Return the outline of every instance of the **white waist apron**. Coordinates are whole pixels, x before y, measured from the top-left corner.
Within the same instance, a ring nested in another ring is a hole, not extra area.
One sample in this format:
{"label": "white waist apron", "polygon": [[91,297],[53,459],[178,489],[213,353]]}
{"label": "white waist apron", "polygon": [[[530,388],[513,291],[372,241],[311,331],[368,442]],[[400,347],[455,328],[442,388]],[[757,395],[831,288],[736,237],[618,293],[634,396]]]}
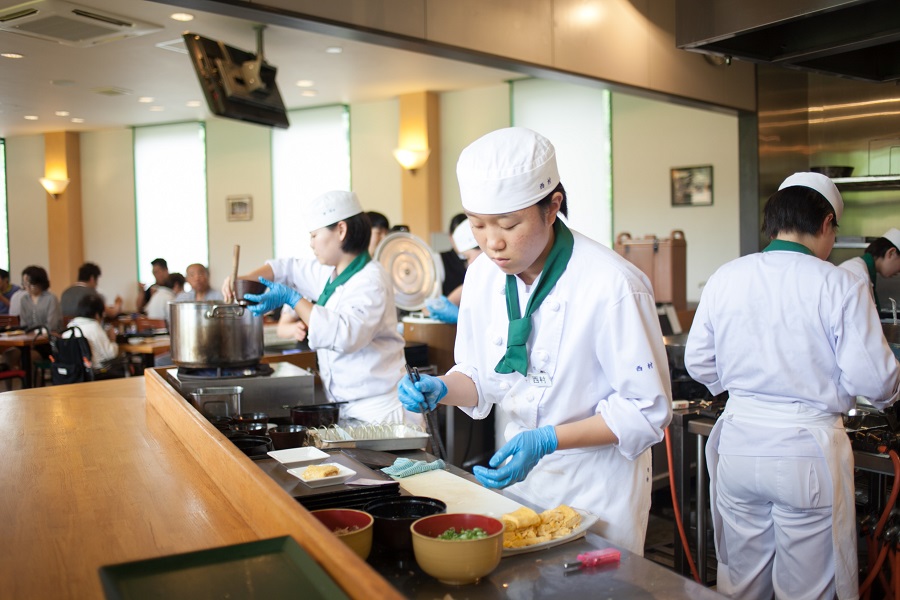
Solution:
{"label": "white waist apron", "polygon": [[721,562],[728,565],[727,550],[719,539],[723,524],[717,508],[716,475],[718,460],[718,443],[724,421],[739,422],[769,428],[801,428],[810,433],[818,445],[829,467],[833,490],[832,538],[835,573],[835,590],[839,600],[852,600],[858,598],[857,536],[855,523],[854,468],[852,449],[844,429],[841,415],[821,412],[806,405],[762,402],[753,398],[730,396],[724,412],[712,430],[706,449],[706,455],[710,477],[710,501],[714,524],[716,552]]}
{"label": "white waist apron", "polygon": [[399,400],[397,390],[393,389],[390,393],[352,401],[341,407],[341,418],[353,419],[367,423],[382,424],[404,423],[424,429],[424,419],[423,415],[406,411]]}

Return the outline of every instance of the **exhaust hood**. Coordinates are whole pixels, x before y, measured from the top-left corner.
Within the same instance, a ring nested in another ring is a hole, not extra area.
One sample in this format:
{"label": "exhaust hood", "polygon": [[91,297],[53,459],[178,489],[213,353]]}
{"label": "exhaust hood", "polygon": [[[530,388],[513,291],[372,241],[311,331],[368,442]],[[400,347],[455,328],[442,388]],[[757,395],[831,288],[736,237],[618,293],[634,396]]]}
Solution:
{"label": "exhaust hood", "polygon": [[676,0],[676,45],[681,49],[845,77],[858,80],[882,82],[900,80],[900,3],[896,0],[761,0],[754,2],[739,0]]}

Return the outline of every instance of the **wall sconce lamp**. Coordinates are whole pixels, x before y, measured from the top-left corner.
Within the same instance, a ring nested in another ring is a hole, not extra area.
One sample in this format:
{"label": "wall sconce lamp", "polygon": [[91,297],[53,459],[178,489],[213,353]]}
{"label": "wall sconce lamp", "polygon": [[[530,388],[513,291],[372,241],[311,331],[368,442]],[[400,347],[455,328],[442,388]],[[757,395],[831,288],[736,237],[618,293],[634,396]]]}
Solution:
{"label": "wall sconce lamp", "polygon": [[58,199],[59,195],[64,192],[70,182],[70,179],[53,179],[44,177],[39,179],[40,183],[44,188],[54,199]]}
{"label": "wall sconce lamp", "polygon": [[401,148],[398,148],[393,151],[393,154],[398,163],[406,170],[414,172],[425,164],[430,154],[430,150],[426,148],[417,150]]}

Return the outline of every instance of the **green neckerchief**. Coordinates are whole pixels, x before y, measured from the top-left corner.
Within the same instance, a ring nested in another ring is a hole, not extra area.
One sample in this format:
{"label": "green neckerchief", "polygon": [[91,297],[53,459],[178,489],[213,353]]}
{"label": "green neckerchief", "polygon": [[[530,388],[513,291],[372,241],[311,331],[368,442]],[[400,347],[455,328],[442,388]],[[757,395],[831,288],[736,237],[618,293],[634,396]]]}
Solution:
{"label": "green neckerchief", "polygon": [[364,268],[367,263],[371,260],[370,254],[366,251],[356,257],[335,279],[328,282],[319,297],[316,303],[317,305],[324,306],[337,287],[343,284],[353,276]]}
{"label": "green neckerchief", "polygon": [[881,312],[881,307],[879,302],[876,287],[877,273],[875,265],[875,259],[873,255],[868,253],[864,253],[861,258],[866,264],[872,287],[873,294],[877,310],[880,318]]}
{"label": "green neckerchief", "polygon": [[507,311],[509,320],[506,353],[495,368],[496,372],[503,374],[518,372],[526,376],[528,365],[526,344],[532,329],[531,317],[556,284],[566,268],[573,251],[574,239],[572,233],[558,217],[553,227],[555,236],[554,242],[541,273],[537,287],[527,303],[525,316],[521,318],[516,278],[514,275],[506,275],[506,295]]}
{"label": "green neckerchief", "polygon": [[762,252],[779,251],[789,251],[796,252],[808,255],[814,255],[812,251],[804,245],[794,242],[778,239],[774,239]]}

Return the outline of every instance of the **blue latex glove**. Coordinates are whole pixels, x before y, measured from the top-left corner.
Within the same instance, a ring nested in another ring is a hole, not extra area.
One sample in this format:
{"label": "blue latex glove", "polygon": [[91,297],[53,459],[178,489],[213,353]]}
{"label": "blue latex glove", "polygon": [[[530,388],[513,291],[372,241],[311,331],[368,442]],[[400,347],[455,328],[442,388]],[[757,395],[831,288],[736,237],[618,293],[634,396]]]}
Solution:
{"label": "blue latex glove", "polygon": [[[497,451],[489,461],[490,469],[480,466],[475,466],[472,473],[486,488],[502,488],[524,480],[528,474],[537,464],[544,455],[554,452],[557,448],[558,442],[554,427],[549,425],[533,430],[524,431],[518,434]],[[509,462],[500,467],[509,457]]]}
{"label": "blue latex glove", "polygon": [[268,287],[268,290],[262,294],[245,294],[244,297],[248,301],[257,303],[247,306],[253,315],[259,316],[281,307],[286,304],[293,307],[302,299],[302,295],[294,289],[282,284],[269,281],[263,277],[259,277],[259,281]]}
{"label": "blue latex glove", "polygon": [[428,299],[425,303],[430,315],[434,318],[445,323],[457,323],[458,319],[459,309],[456,305],[449,301],[446,296],[441,296],[440,298]]}
{"label": "blue latex glove", "polygon": [[407,410],[418,413],[433,411],[439,402],[448,392],[447,388],[443,381],[437,377],[426,375],[420,375],[420,381],[413,383],[407,374],[399,381],[398,388],[400,401]]}

